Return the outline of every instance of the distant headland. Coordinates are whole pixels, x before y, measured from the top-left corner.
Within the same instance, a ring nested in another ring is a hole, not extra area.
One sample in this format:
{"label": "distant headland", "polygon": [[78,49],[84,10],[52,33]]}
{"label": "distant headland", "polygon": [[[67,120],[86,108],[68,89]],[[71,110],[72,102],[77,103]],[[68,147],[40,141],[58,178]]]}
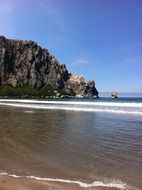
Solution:
{"label": "distant headland", "polygon": [[8,39],[3,36],[0,36],[0,96],[11,97],[21,97],[25,98],[40,97],[46,98],[51,97],[60,97],[58,98],[67,97],[75,97],[94,98],[98,98],[98,92],[95,86],[95,81],[87,81],[81,76],[74,75],[68,72],[64,64],[60,64],[54,56],[50,54],[48,50],[42,48],[33,41],[15,40]]}

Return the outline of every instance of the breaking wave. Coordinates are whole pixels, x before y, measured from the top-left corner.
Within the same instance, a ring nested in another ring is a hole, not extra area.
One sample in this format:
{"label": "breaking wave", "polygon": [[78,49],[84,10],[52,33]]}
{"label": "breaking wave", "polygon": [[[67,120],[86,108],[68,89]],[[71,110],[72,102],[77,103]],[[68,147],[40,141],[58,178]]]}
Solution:
{"label": "breaking wave", "polygon": [[15,100],[10,99],[4,100],[6,99],[0,99],[0,102],[6,102],[21,103],[39,104],[51,104],[66,105],[86,105],[90,106],[88,105],[95,106],[101,106],[116,107],[127,107],[142,108],[142,103],[136,103],[132,102],[127,103],[123,102],[124,103],[120,102],[89,102],[73,101],[49,101],[33,100]]}
{"label": "breaking wave", "polygon": [[[31,100],[10,100],[0,99],[0,105],[5,105],[9,106],[25,108],[40,109],[60,110],[72,111],[91,112],[101,112],[117,114],[127,114],[138,115],[142,115],[142,103],[130,103],[112,102],[94,102],[68,101],[49,101]],[[30,111],[26,111],[28,114],[28,112],[31,113]]]}
{"label": "breaking wave", "polygon": [[122,190],[128,190],[127,185],[127,184],[122,182],[119,180],[109,180],[99,181],[95,181],[91,183],[87,183],[75,180],[60,179],[56,178],[48,178],[44,177],[28,176],[21,176],[13,174],[4,173],[0,173],[0,176],[6,176],[16,178],[20,178],[31,179],[41,181],[57,182],[64,183],[76,184],[78,185],[85,188],[94,187],[101,187],[116,188]]}

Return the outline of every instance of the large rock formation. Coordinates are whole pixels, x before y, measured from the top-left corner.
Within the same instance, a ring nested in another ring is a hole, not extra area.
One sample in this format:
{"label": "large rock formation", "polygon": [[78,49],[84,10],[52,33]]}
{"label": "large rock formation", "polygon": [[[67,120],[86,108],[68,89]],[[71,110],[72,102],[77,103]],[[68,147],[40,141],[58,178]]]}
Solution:
{"label": "large rock formation", "polygon": [[62,90],[69,95],[73,95],[85,97],[98,97],[98,92],[95,87],[95,81],[85,81],[82,76],[76,76],[69,73],[64,64],[59,64],[55,57],[50,54],[47,49],[44,49],[37,45],[35,42],[31,41],[13,40],[7,39],[3,36],[0,36],[0,86],[10,86],[14,87],[21,86],[29,86],[33,88],[38,89],[45,87],[49,87],[57,91]]}

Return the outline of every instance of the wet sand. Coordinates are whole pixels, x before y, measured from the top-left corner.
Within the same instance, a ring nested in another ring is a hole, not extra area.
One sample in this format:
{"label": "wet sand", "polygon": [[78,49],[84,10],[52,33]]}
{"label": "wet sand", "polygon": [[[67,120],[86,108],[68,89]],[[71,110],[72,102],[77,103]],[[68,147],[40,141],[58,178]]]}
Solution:
{"label": "wet sand", "polygon": [[55,182],[47,182],[39,181],[28,179],[17,179],[12,177],[4,176],[0,176],[0,190],[41,190],[39,189],[44,190],[111,190],[119,190],[115,188],[106,188],[98,187],[84,188],[74,184],[70,184]]}
{"label": "wet sand", "polygon": [[[0,106],[0,190],[40,190],[45,189],[88,190],[123,190],[141,190],[142,184],[141,175],[142,177],[142,166],[141,162],[142,154],[142,147],[141,134],[142,130],[141,125],[141,117],[137,116],[132,117],[125,114],[120,116],[111,114],[66,111],[33,109],[21,108],[16,109],[12,107]],[[84,187],[85,182],[89,187],[94,182],[100,182],[88,188]],[[57,180],[55,179],[61,179],[62,183]],[[15,176],[19,178],[13,178],[11,175]],[[64,183],[70,181],[72,183]],[[7,174],[2,176],[3,173]],[[109,187],[104,187],[104,185]]]}

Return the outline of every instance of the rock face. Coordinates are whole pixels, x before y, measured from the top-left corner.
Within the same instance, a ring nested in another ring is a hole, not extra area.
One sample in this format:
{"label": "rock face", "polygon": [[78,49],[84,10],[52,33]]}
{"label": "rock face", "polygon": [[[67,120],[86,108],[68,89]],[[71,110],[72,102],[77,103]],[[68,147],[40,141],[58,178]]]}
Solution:
{"label": "rock face", "polygon": [[111,94],[111,98],[118,98],[117,92],[115,91],[114,90]]}
{"label": "rock face", "polygon": [[3,36],[0,36],[0,86],[10,86],[14,87],[21,86],[29,86],[33,88],[38,89],[45,87],[50,87],[57,91],[63,89],[66,94],[71,95],[86,97],[98,97],[98,92],[95,87],[95,81],[85,81],[83,77],[70,74],[66,68],[65,64],[59,64],[55,57],[50,54],[47,49],[44,49],[37,45],[35,42],[31,41],[13,40],[7,39]]}
{"label": "rock face", "polygon": [[78,97],[98,97],[98,92],[95,87],[95,82],[93,81],[84,81],[86,80],[82,77],[84,76],[71,75],[66,83],[66,87],[69,89],[73,89],[75,93]]}

